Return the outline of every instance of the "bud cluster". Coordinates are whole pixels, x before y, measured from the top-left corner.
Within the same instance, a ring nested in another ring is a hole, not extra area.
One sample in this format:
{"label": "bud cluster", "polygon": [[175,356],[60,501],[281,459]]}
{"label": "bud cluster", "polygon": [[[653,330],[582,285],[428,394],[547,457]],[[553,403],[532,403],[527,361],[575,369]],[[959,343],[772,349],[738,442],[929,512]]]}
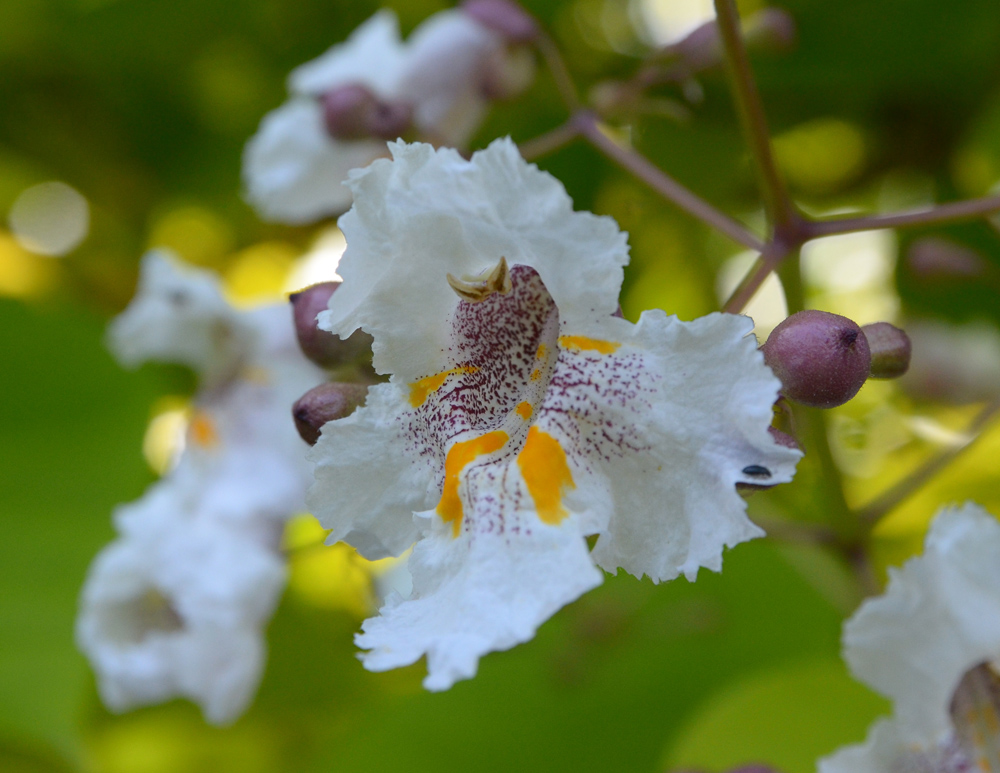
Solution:
{"label": "bud cluster", "polygon": [[900,377],[909,367],[911,348],[910,340],[903,331],[886,322],[875,323],[861,327],[846,317],[818,310],[806,310],[793,315],[777,326],[762,347],[765,361],[782,383],[782,393],[788,400],[812,407],[829,408],[844,404],[855,396],[868,378],[890,379]]}

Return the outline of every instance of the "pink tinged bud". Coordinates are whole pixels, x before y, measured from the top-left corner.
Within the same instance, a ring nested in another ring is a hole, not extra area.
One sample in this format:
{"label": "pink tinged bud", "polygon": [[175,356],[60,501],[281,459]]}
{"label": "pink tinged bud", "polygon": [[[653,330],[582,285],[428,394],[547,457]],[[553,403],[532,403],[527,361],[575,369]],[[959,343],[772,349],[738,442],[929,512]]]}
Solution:
{"label": "pink tinged bud", "polygon": [[357,360],[370,357],[371,337],[361,331],[357,331],[346,340],[318,327],[316,318],[319,313],[327,309],[330,298],[340,284],[339,282],[324,282],[309,287],[299,292],[290,295],[296,332],[301,349],[308,358],[322,367],[329,368],[349,364]]}
{"label": "pink tinged bud", "polygon": [[866,336],[858,325],[845,317],[822,311],[809,310],[795,313],[776,327],[762,348],[765,361],[782,383],[782,392],[789,400],[813,407],[830,408],[843,404],[854,397],[869,376],[871,364],[871,354]]}
{"label": "pink tinged bud", "polygon": [[367,385],[350,383],[325,383],[313,388],[300,398],[293,406],[292,413],[298,433],[308,444],[313,445],[318,441],[322,427],[328,422],[349,416],[353,411],[364,403],[367,391]]}
{"label": "pink tinged bud", "polygon": [[539,29],[535,21],[525,9],[510,0],[467,0],[462,5],[462,9],[466,14],[485,27],[501,35],[508,43],[517,44],[530,43],[538,37]]}
{"label": "pink tinged bud", "polygon": [[863,326],[862,330],[868,341],[871,354],[871,378],[891,379],[900,377],[908,370],[912,351],[911,341],[904,331],[886,322],[879,322]]}
{"label": "pink tinged bud", "polygon": [[359,84],[348,84],[330,90],[322,95],[321,100],[326,128],[330,135],[336,139],[347,141],[370,138],[395,139],[409,128],[412,117],[412,108],[406,103],[380,100],[367,86]]}
{"label": "pink tinged bud", "polygon": [[982,257],[974,250],[945,239],[934,237],[926,237],[914,241],[907,252],[906,263],[911,272],[919,279],[927,282],[945,280],[961,280],[981,277],[987,272],[988,266]]}

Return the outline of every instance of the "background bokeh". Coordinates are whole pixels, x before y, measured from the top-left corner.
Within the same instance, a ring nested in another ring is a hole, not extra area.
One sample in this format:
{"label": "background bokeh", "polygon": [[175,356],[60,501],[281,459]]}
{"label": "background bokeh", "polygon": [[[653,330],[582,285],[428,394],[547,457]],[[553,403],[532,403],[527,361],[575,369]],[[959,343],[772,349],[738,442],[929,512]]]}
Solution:
{"label": "background bokeh", "polygon": [[[420,689],[423,666],[370,675],[357,663],[351,638],[371,606],[370,568],[344,548],[294,551],[291,586],[269,631],[270,659],[258,699],[246,716],[229,729],[209,728],[193,706],[180,701],[113,717],[100,706],[87,665],[72,643],[76,598],[90,559],[112,537],[112,507],[139,496],[161,467],[165,419],[194,389],[191,375],[169,365],[122,371],[103,346],[104,325],[131,297],[142,251],[159,244],[224,275],[231,297],[242,302],[281,298],[291,272],[321,237],[337,245],[332,222],[303,229],[261,223],[240,196],[240,151],[264,113],[282,103],[286,72],[340,40],[378,7],[369,1],[179,0],[0,0],[0,770],[123,773],[302,771],[721,770],[740,763],[766,760],[791,773],[811,771],[816,756],[859,738],[886,703],[851,679],[839,659],[839,626],[861,598],[861,587],[841,558],[807,541],[759,540],[728,552],[724,572],[662,585],[616,576],[545,623],[535,641],[482,660],[479,676],[439,695]],[[983,194],[1000,179],[1000,19],[995,0],[787,0],[798,34],[791,50],[757,52],[753,59],[781,167],[797,200],[811,213],[888,210]],[[627,317],[656,306],[687,319],[715,310],[751,256],[661,200],[581,144],[539,161],[565,183],[578,208],[614,215],[629,233],[633,258],[622,294]],[[934,235],[971,249],[995,271],[1000,264],[998,228],[985,221],[944,228],[835,237],[808,244],[802,259],[806,303],[866,321],[927,317],[995,326],[1000,316],[995,282],[921,282],[904,260],[914,239]],[[825,416],[847,506],[861,506],[930,455],[959,442],[978,405],[944,405],[907,394],[894,383],[870,383],[855,401]],[[688,105],[690,119],[642,118],[622,127],[624,136],[665,170],[719,207],[755,226],[763,225],[752,170],[720,70],[697,76],[701,102],[687,103],[679,86],[664,86],[661,96]],[[606,77],[626,77],[652,44],[668,42],[705,4],[688,0],[525,0],[554,35],[584,89]],[[1000,515],[996,470],[1000,433],[995,431],[882,521],[872,544],[878,573],[916,551],[928,519],[942,503],[975,498]],[[794,484],[753,497],[750,513],[779,527],[832,522],[845,500],[808,456]],[[526,98],[495,108],[474,145],[506,133],[525,141],[565,120],[553,83],[544,70]],[[444,4],[429,0],[392,1],[405,33]],[[777,281],[754,310],[761,332],[782,318],[783,296]],[[314,526],[304,518],[288,539],[308,543]]]}

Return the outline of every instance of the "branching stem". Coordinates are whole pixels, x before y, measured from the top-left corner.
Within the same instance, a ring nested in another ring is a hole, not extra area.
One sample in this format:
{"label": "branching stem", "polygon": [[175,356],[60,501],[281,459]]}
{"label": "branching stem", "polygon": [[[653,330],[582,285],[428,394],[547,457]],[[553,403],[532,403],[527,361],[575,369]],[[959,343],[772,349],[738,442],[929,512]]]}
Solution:
{"label": "branching stem", "polygon": [[728,69],[732,80],[736,105],[760,177],[765,209],[769,221],[776,229],[791,222],[795,216],[795,209],[776,165],[764,111],[749,63],[739,17],[734,0],[714,0],[718,25],[721,35]]}
{"label": "branching stem", "polygon": [[634,149],[621,146],[602,131],[594,114],[588,111],[579,111],[574,118],[581,135],[604,155],[637,177],[658,193],[698,219],[715,228],[736,242],[759,252],[764,249],[764,242],[739,222],[715,208],[662,171]]}

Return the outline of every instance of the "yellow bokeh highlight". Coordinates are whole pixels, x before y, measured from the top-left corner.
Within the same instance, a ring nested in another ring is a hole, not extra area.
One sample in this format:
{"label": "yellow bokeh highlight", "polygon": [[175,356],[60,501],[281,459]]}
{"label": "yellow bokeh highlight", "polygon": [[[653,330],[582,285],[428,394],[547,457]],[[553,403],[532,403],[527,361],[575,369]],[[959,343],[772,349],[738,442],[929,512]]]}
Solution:
{"label": "yellow bokeh highlight", "polygon": [[291,519],[285,530],[285,547],[289,555],[289,592],[305,603],[319,608],[343,610],[359,618],[367,617],[375,611],[376,601],[372,583],[373,575],[381,570],[381,565],[395,560],[367,561],[345,542],[327,546],[324,541],[328,533],[312,515],[302,515]]}
{"label": "yellow bokeh highlight", "polygon": [[188,399],[177,397],[165,397],[156,402],[153,407],[153,416],[148,425],[143,439],[142,448],[143,454],[151,469],[159,475],[163,475],[171,469],[184,449],[190,414]]}
{"label": "yellow bokeh highlight", "polygon": [[6,231],[0,231],[0,296],[23,298],[35,297],[43,295],[54,287],[58,279],[58,266],[53,260],[29,252],[19,245],[15,239]]}
{"label": "yellow bokeh highlight", "polygon": [[171,210],[152,223],[148,243],[150,247],[162,247],[172,249],[185,261],[200,266],[219,267],[232,249],[233,235],[229,224],[210,210],[197,206],[185,206]]}
{"label": "yellow bokeh highlight", "polygon": [[228,298],[235,305],[243,307],[282,301],[285,297],[285,288],[290,274],[298,256],[298,251],[290,244],[275,241],[260,243],[244,249],[235,256],[224,275],[224,289]]}
{"label": "yellow bokeh highlight", "polygon": [[97,764],[94,768],[105,773],[175,773],[179,771],[238,770],[242,773],[260,773],[280,769],[279,738],[259,723],[244,723],[223,731],[207,725],[195,711],[183,711],[180,706],[168,706],[128,715],[112,723],[105,724],[91,740],[88,751]]}
{"label": "yellow bokeh highlight", "polygon": [[846,121],[835,118],[820,118],[795,127],[774,138],[774,147],[777,163],[793,187],[806,192],[822,194],[833,191],[855,180],[864,169],[867,158],[865,138],[860,128]]}

